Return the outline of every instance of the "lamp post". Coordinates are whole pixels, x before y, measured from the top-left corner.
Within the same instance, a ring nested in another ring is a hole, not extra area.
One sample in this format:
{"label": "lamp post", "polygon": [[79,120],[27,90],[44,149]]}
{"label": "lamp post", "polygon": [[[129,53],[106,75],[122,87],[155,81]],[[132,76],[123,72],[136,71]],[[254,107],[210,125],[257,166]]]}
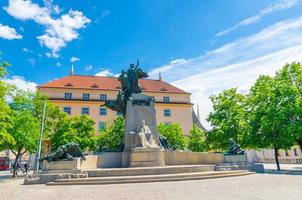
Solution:
{"label": "lamp post", "polygon": [[35,173],[36,172],[39,170],[40,164],[39,160],[41,155],[42,142],[43,138],[44,125],[45,117],[46,104],[46,100],[44,100],[44,103],[42,113],[42,120],[40,130],[40,134],[39,143],[36,155]]}

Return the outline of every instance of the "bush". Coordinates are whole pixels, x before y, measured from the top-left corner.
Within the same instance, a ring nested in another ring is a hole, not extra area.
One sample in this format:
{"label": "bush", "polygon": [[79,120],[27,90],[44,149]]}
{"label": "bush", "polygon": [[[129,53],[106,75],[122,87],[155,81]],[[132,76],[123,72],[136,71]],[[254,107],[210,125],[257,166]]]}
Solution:
{"label": "bush", "polygon": [[124,127],[124,118],[120,116],[121,117],[116,118],[111,124],[109,123],[107,123],[105,129],[101,131],[99,136],[98,139],[98,151],[102,152],[104,151],[119,152],[123,150]]}
{"label": "bush", "polygon": [[185,138],[183,134],[183,131],[180,125],[181,124],[175,123],[169,124],[169,125],[161,123],[157,128],[158,129],[158,133],[166,138],[169,144],[175,149],[179,149],[183,150],[185,147]]}
{"label": "bush", "polygon": [[203,152],[207,150],[205,140],[204,132],[198,127],[194,124],[193,128],[194,129],[190,130],[190,135],[188,139],[188,149],[194,152]]}

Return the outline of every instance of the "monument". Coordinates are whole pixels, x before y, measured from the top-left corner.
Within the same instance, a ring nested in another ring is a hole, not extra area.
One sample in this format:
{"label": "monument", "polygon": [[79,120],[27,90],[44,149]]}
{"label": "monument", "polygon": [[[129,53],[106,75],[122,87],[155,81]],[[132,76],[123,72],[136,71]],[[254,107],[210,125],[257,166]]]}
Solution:
{"label": "monument", "polygon": [[151,166],[160,166],[165,165],[164,158],[163,145],[161,145],[160,138],[157,129],[156,118],[155,101],[153,97],[141,94],[142,90],[139,84],[139,79],[148,77],[148,74],[138,67],[138,61],[136,66],[130,63],[130,68],[125,72],[123,69],[119,78],[121,84],[121,89],[117,96],[117,100],[106,101],[105,106],[118,112],[122,113],[125,118],[125,122],[124,145],[122,157],[122,167]]}

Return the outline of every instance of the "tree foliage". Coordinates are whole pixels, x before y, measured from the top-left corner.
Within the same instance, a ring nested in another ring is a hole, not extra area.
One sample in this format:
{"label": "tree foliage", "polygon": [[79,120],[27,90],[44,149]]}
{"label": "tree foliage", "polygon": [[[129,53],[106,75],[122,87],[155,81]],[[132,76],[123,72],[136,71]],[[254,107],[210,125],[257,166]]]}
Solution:
{"label": "tree foliage", "polygon": [[277,168],[280,169],[278,157],[278,149],[287,149],[298,142],[302,148],[302,67],[300,63],[291,63],[286,65],[273,76],[260,76],[255,83],[250,89],[247,95],[238,94],[234,89],[227,90],[217,96],[211,96],[214,111],[209,115],[208,119],[214,128],[207,134],[207,140],[213,147],[225,149],[228,139],[232,138],[242,146],[248,148],[258,149],[263,148],[270,148],[274,149]]}
{"label": "tree foliage", "polygon": [[212,129],[206,133],[206,138],[207,142],[211,149],[220,150],[224,150],[228,149],[228,141],[231,137],[235,142],[240,143],[242,142],[242,137],[246,130],[245,104],[245,96],[237,92],[237,88],[232,88],[222,92],[221,94],[211,96],[210,98],[212,102],[213,106],[213,112],[210,113],[207,119],[212,125]]}
{"label": "tree foliage", "polygon": [[70,117],[66,115],[64,115],[59,118],[53,133],[50,135],[50,139],[52,147],[52,151],[53,151],[57,150],[59,146],[64,145],[70,142],[74,142],[77,143],[82,151],[90,151],[88,150],[94,151],[96,147],[95,124],[95,123],[89,116],[85,115]]}
{"label": "tree foliage", "polygon": [[294,144],[293,135],[291,117],[293,113],[294,104],[296,103],[290,87],[284,81],[274,77],[264,76],[260,76],[253,87],[252,87],[248,96],[249,121],[250,129],[247,135],[247,142],[248,146],[256,148],[271,148],[275,150],[275,156],[278,169],[280,169],[278,158],[278,149],[288,149]]}
{"label": "tree foliage", "polygon": [[205,134],[199,127],[194,124],[192,130],[190,130],[190,135],[188,139],[188,149],[194,152],[203,152],[207,150],[207,146],[205,140]]}
{"label": "tree foliage", "polygon": [[107,123],[104,130],[101,131],[99,136],[98,139],[98,151],[102,152],[105,151],[110,151],[114,152],[118,151],[122,151],[123,147],[124,129],[124,118],[121,116],[117,118],[111,123]]}
{"label": "tree foliage", "polygon": [[36,151],[38,143],[39,135],[39,121],[33,114],[33,109],[34,107],[32,99],[32,94],[24,92],[18,92],[14,98],[12,103],[10,105],[11,110],[10,114],[11,118],[11,126],[6,130],[9,134],[14,140],[13,144],[9,143],[5,144],[6,148],[12,151],[15,156],[15,160],[13,166],[14,171],[13,172],[13,176],[16,177],[16,165],[19,159],[23,154],[28,153],[32,153]]}
{"label": "tree foliage", "polygon": [[160,135],[164,136],[172,147],[176,149],[185,149],[186,145],[185,137],[184,137],[182,128],[181,128],[180,124],[176,123],[166,124],[160,123],[162,124],[158,125],[157,129]]}
{"label": "tree foliage", "polygon": [[5,100],[5,96],[7,93],[9,89],[9,86],[5,83],[3,81],[4,76],[7,74],[6,69],[7,65],[8,67],[10,65],[6,62],[1,60],[1,51],[0,54],[0,150],[1,150],[5,149],[8,144],[13,145],[15,144],[15,142],[13,138],[10,134],[7,133],[7,129],[11,126],[10,115],[10,109]]}

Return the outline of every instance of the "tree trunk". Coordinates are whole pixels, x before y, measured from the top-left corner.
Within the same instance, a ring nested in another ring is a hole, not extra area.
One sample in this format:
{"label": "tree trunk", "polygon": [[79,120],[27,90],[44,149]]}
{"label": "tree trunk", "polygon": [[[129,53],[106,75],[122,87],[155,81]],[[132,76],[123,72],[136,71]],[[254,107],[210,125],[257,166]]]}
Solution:
{"label": "tree trunk", "polygon": [[18,174],[18,161],[21,156],[22,156],[21,151],[22,148],[18,150],[17,153],[13,153],[15,154],[15,158],[13,166],[13,178],[16,178]]}
{"label": "tree trunk", "polygon": [[277,166],[277,170],[280,170],[280,166],[278,156],[278,149],[275,145],[274,147],[274,151],[276,164]]}
{"label": "tree trunk", "polygon": [[17,175],[17,170],[18,166],[17,165],[19,158],[19,154],[17,154],[15,160],[14,159],[13,170],[13,178],[16,178],[18,174]]}

